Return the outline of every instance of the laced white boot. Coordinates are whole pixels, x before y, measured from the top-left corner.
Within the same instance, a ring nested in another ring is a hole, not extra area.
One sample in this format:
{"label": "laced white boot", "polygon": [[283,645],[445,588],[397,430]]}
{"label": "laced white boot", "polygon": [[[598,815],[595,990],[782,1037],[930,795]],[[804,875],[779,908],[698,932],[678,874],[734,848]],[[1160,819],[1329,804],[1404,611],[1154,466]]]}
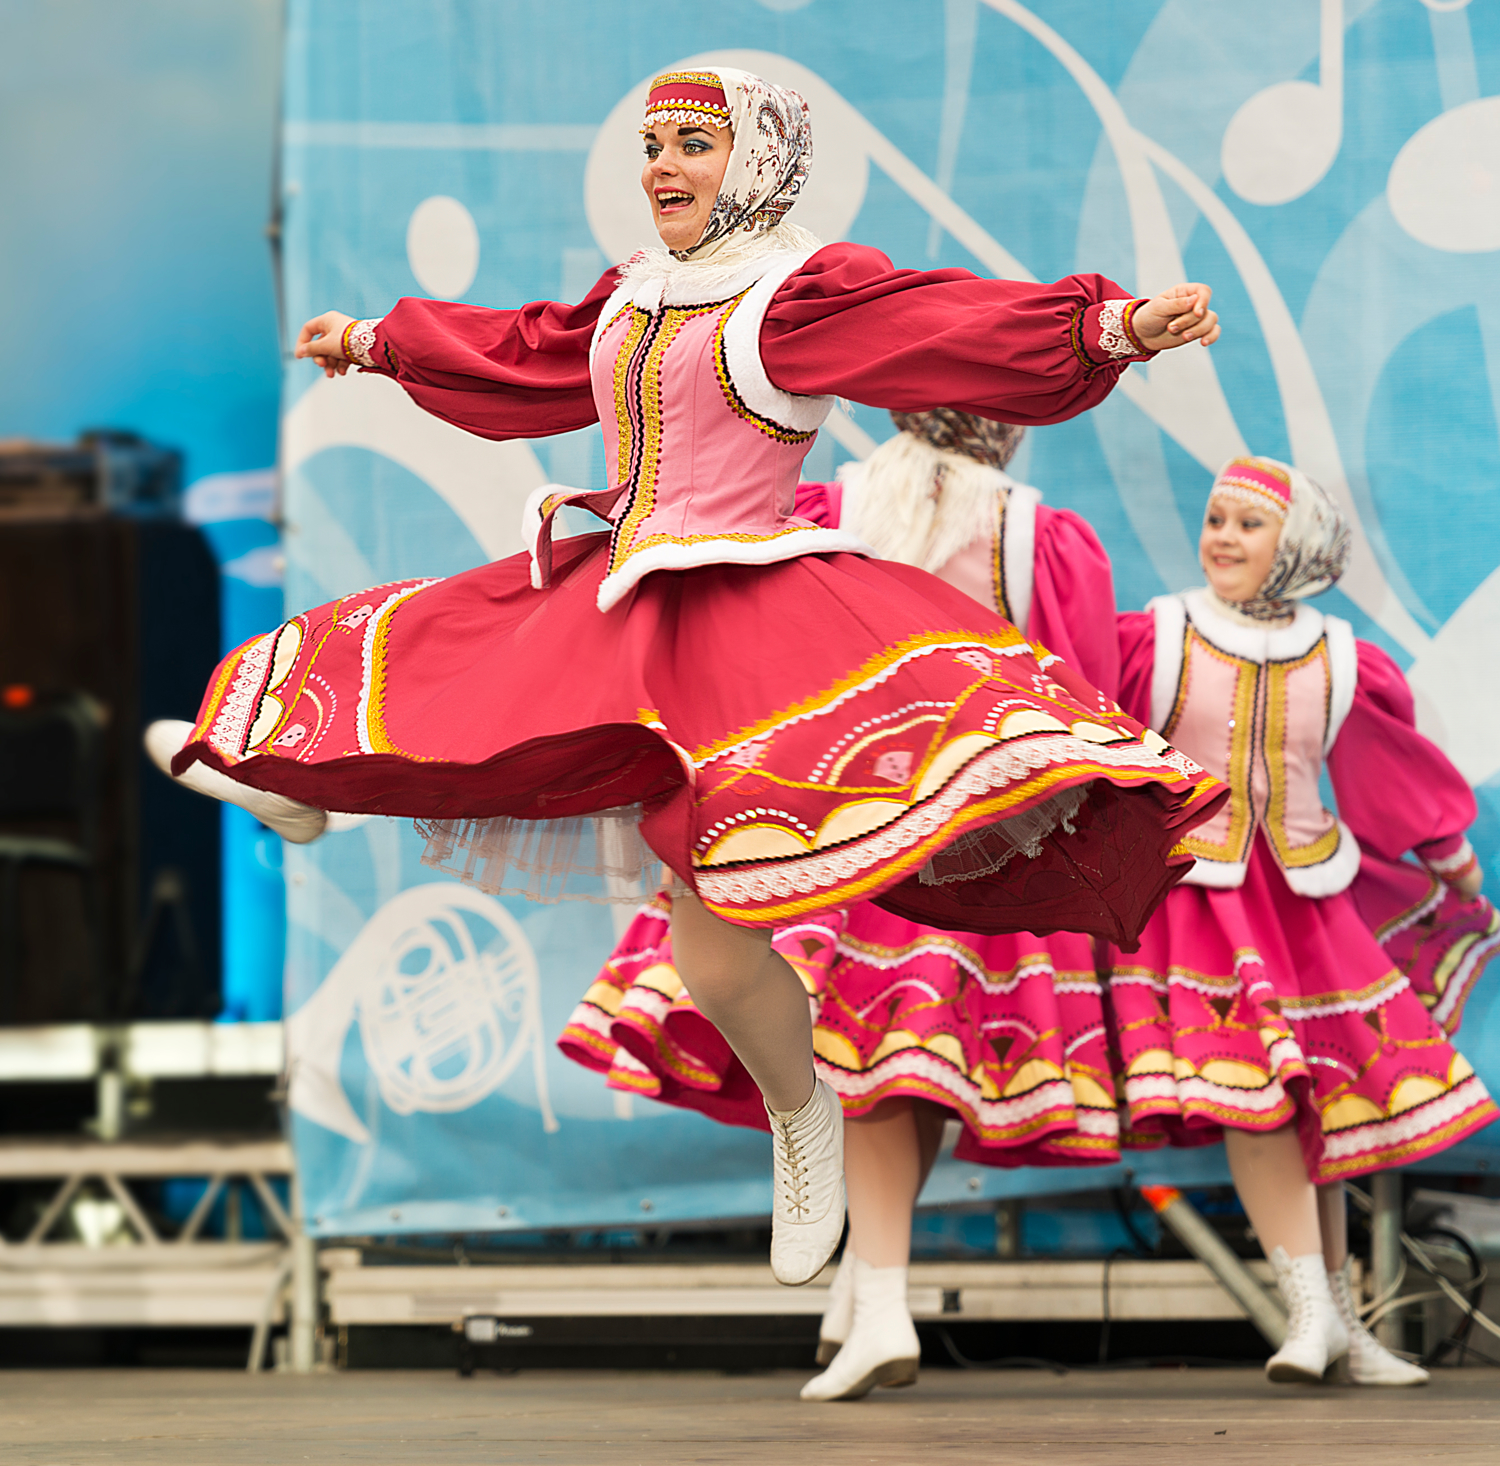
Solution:
{"label": "laced white boot", "polygon": [[325,812],[278,794],[260,790],[240,783],[202,763],[195,763],[181,776],[171,775],[171,761],[189,739],[194,725],[180,720],[158,720],[147,727],[143,740],[146,750],[153,763],[176,782],[199,793],[243,808],[291,843],[303,844],[311,842],[324,833],[327,821]]}
{"label": "laced white boot", "polygon": [[800,1286],[814,1279],[827,1263],[842,1236],[845,1211],[843,1164],[843,1110],[836,1093],[819,1079],[809,1100],[798,1111],[780,1112],[766,1108],[771,1124],[773,1147],[773,1194],[771,1264],[774,1276],[783,1285]]}
{"label": "laced white boot", "polygon": [[1431,1377],[1425,1369],[1392,1353],[1376,1339],[1360,1317],[1349,1279],[1349,1265],[1347,1261],[1344,1267],[1327,1275],[1335,1304],[1349,1339],[1348,1365],[1350,1378],[1357,1385],[1395,1387],[1425,1385]]}
{"label": "laced white boot", "polygon": [[1279,1245],[1269,1256],[1288,1312],[1288,1330],[1285,1344],[1266,1362],[1266,1377],[1273,1382],[1320,1383],[1328,1366],[1348,1351],[1349,1338],[1334,1301],[1321,1251],[1293,1258]]}
{"label": "laced white boot", "polygon": [[828,1369],[808,1382],[800,1393],[804,1401],[859,1400],[877,1387],[895,1388],[916,1383],[921,1349],[909,1312],[907,1296],[908,1274],[907,1267],[874,1268],[857,1257],[853,1264],[853,1320],[848,1336]]}
{"label": "laced white boot", "polygon": [[848,1336],[852,1324],[854,1301],[854,1273],[855,1255],[850,1244],[846,1242],[840,1263],[830,1288],[828,1304],[820,1322],[816,1361],[819,1366],[826,1366],[831,1362]]}

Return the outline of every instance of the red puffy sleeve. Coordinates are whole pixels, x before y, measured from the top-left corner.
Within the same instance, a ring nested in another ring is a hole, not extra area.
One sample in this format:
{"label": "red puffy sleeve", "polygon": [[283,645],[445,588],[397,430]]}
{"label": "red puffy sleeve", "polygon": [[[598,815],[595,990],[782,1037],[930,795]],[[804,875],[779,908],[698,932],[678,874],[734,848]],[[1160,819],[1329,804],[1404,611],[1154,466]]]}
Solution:
{"label": "red puffy sleeve", "polygon": [[579,303],[536,302],[514,310],[499,310],[453,302],[404,297],[375,327],[369,355],[375,369],[395,378],[423,410],[480,436],[493,439],[546,436],[585,427],[597,421],[589,374],[588,350],[603,306],[618,282],[612,267]]}
{"label": "red puffy sleeve", "polygon": [[1055,509],[1037,505],[1033,590],[1026,634],[1068,662],[1108,697],[1119,700],[1120,656],[1111,563],[1092,526],[1072,511]]}
{"label": "red puffy sleeve", "polygon": [[1146,726],[1151,726],[1151,697],[1155,652],[1155,617],[1149,612],[1120,613],[1116,619],[1119,662],[1119,691],[1116,699],[1124,711]]}
{"label": "red puffy sleeve", "polygon": [[841,519],[843,486],[839,482],[825,483],[802,482],[797,485],[793,514],[798,518],[807,520],[823,528],[839,528]]}
{"label": "red puffy sleeve", "polygon": [[1138,301],[1111,280],[1096,274],[1070,276],[1052,285],[981,278],[959,268],[927,272],[895,269],[886,255],[867,247],[844,243],[823,247],[778,289],[766,313],[759,336],[763,361],[771,382],[785,391],[805,395],[836,394],[876,407],[911,411],[943,406],[1017,424],[1034,425],[1063,421],[1102,402],[1130,361],[1150,359],[1129,323]]}
{"label": "red puffy sleeve", "polygon": [[1363,845],[1392,860],[1411,850],[1449,881],[1463,873],[1451,861],[1468,847],[1463,834],[1477,817],[1476,802],[1467,781],[1439,749],[1416,730],[1413,696],[1403,674],[1387,654],[1368,642],[1357,641],[1358,679],[1352,707],[1327,758],[1340,815]]}

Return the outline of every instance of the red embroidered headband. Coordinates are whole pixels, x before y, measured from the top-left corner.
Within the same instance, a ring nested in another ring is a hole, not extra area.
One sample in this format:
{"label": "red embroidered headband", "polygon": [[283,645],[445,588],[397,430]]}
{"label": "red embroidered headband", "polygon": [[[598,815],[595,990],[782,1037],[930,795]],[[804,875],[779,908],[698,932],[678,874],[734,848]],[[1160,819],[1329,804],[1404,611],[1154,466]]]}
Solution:
{"label": "red embroidered headband", "polygon": [[731,109],[718,74],[710,70],[663,73],[654,79],[649,92],[642,131],[660,123],[728,128],[731,123]]}
{"label": "red embroidered headband", "polygon": [[1221,469],[1214,481],[1211,493],[1240,501],[1271,512],[1280,520],[1285,521],[1291,504],[1292,488],[1290,476],[1270,459],[1243,456],[1232,460]]}

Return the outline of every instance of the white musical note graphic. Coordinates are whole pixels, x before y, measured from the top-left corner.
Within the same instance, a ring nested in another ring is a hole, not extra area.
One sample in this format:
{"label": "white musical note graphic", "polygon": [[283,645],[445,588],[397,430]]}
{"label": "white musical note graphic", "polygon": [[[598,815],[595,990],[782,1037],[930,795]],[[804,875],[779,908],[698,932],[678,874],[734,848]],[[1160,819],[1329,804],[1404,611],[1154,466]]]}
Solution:
{"label": "white musical note graphic", "polygon": [[1440,96],[1444,110],[1410,137],[1391,165],[1386,198],[1396,223],[1411,237],[1433,249],[1454,253],[1478,253],[1500,249],[1500,97],[1481,97],[1473,39],[1466,11],[1469,0],[1422,0],[1428,10]]}
{"label": "white musical note graphic", "polygon": [[1319,83],[1294,80],[1277,83],[1251,96],[1232,117],[1222,140],[1221,165],[1226,182],[1245,200],[1262,205],[1279,205],[1304,195],[1324,177],[1340,152],[1342,137],[1344,47],[1343,0],[1321,0]]}

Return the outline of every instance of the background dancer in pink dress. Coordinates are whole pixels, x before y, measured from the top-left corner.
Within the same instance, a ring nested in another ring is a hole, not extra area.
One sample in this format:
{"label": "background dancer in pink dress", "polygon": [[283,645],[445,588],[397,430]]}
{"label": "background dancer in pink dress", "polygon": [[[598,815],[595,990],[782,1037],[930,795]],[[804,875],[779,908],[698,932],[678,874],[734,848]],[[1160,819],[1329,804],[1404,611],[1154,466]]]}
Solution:
{"label": "background dancer in pink dress", "polygon": [[[1218,334],[1206,287],[1185,285],[1141,301],[1096,274],[1041,287],[948,271],[898,271],[876,250],[820,243],[785,218],[806,181],[812,137],[803,99],[738,70],[664,74],[649,91],[642,179],[665,247],[607,271],[583,302],[502,310],[406,298],[380,321],[324,313],[302,327],[296,352],[340,374],[352,363],[393,376],[425,410],[488,438],[548,435],[603,421],[610,488],[592,493],[548,485],[527,503],[530,552],[444,580],[394,582],[305,612],[221,662],[193,727],[155,725],[148,744],[176,778],[246,807],[290,838],[316,838],[329,810],[411,816],[428,822],[431,861],[495,887],[540,832],[610,813],[673,873],[675,946],[685,979],[764,1096],[773,1135],[773,1268],[782,1282],[803,1283],[822,1268],[843,1228],[842,1117],[836,1095],[815,1079],[805,989],[769,940],[774,925],[867,898],[919,919],[1002,932],[1046,921],[1130,940],[1187,863],[1178,840],[1225,798],[1223,788],[1059,664],[1043,668],[1015,627],[927,574],[870,560],[857,538],[792,512],[799,467],[836,395],[909,408],[911,381],[960,407],[1023,422],[1060,421],[1101,401],[1130,360]],[[576,503],[610,520],[611,532],[552,542],[557,512]]]}
{"label": "background dancer in pink dress", "polygon": [[[1137,952],[1113,951],[1108,996],[1132,1144],[1207,1144],[1224,1137],[1235,1184],[1290,1309],[1288,1340],[1266,1365],[1272,1381],[1316,1381],[1347,1350],[1356,1384],[1422,1384],[1427,1373],[1380,1347],[1357,1316],[1347,1273],[1343,1180],[1436,1154],[1493,1120],[1498,1111],[1469,1065],[1448,1043],[1470,984],[1496,946],[1496,921],[1464,832],[1477,813],[1470,787],[1443,754],[1415,730],[1412,693],[1389,656],[1304,600],[1335,583],[1347,560],[1349,533],[1330,497],[1297,469],[1268,458],[1239,458],[1215,478],[1199,548],[1209,587],[1154,600],[1145,612],[1121,617],[1121,703],[1231,785],[1231,801],[1186,839],[1197,864],[1148,922]],[[1401,913],[1401,886],[1447,891]],[[1339,812],[1324,809],[1318,784],[1326,760]],[[1392,874],[1408,850],[1431,870]],[[1415,917],[1423,917],[1421,951],[1409,936]]]}
{"label": "background dancer in pink dress", "polygon": [[[928,927],[864,903],[844,912],[796,921],[778,930],[773,944],[801,974],[813,1002],[817,1068],[843,1101],[850,1230],[820,1330],[819,1362],[831,1366],[802,1389],[804,1400],[848,1399],[916,1381],[919,1349],[906,1300],[912,1214],[950,1116],[961,1120],[960,1158],[993,1165],[1072,1164],[1118,1160],[1118,1121],[1092,940],[1070,933],[981,935]],[[1110,561],[1090,527],[1075,514],[1043,505],[1039,492],[1004,473],[1025,429],[945,409],[892,415],[900,430],[865,462],[846,465],[837,484],[799,486],[797,511],[820,524],[851,529],[884,558],[928,570],[1010,620],[1112,698],[1119,678],[1116,615]],[[765,1125],[747,1076],[694,1006],[672,963],[669,895],[663,893],[637,916],[559,1041],[568,1056],[606,1073],[612,1086],[702,1110],[730,1123]]]}

